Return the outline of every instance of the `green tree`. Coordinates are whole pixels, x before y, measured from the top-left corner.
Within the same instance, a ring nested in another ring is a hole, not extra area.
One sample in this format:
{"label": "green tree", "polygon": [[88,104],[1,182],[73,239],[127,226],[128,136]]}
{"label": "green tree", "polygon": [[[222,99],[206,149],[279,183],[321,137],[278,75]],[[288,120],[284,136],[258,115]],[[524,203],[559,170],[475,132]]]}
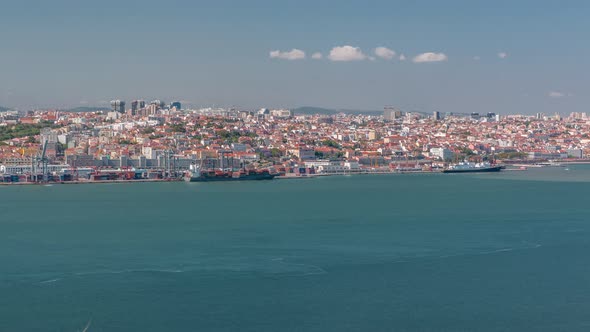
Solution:
{"label": "green tree", "polygon": [[271,155],[274,159],[275,158],[281,157],[282,154],[280,149],[276,148],[272,148],[271,151]]}
{"label": "green tree", "polygon": [[172,132],[180,133],[184,133],[186,132],[186,128],[185,124],[179,123],[174,124],[170,125],[170,130],[171,128]]}
{"label": "green tree", "polygon": [[6,126],[0,127],[0,140],[7,140],[15,138],[20,138],[30,136],[34,136],[39,135],[42,128],[56,128],[57,126],[45,123],[41,123],[37,124],[18,124],[11,126]]}
{"label": "green tree", "polygon": [[155,132],[155,129],[152,127],[147,127],[141,130],[142,135],[143,134],[146,134],[147,135],[151,134]]}
{"label": "green tree", "polygon": [[322,145],[334,148],[340,149],[340,145],[336,142],[333,140],[331,140],[327,139],[322,142]]}

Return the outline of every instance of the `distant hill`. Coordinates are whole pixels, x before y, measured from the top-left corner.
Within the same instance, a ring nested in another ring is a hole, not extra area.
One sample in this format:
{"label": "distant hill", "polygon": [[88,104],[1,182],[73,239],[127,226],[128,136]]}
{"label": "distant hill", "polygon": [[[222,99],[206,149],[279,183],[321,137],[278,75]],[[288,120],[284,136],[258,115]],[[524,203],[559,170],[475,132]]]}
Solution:
{"label": "distant hill", "polygon": [[0,112],[6,112],[11,110],[11,109],[6,107],[0,106]]}
{"label": "distant hill", "polygon": [[330,109],[317,107],[307,106],[303,106],[305,107],[300,107],[292,110],[295,115],[317,115],[315,114],[324,115],[332,115],[340,113],[351,114],[377,115],[381,115],[384,113],[381,111],[361,110],[339,109]]}
{"label": "distant hill", "polygon": [[66,109],[61,111],[68,112],[92,112],[109,110],[109,108],[107,107],[75,107],[77,108]]}
{"label": "distant hill", "polygon": [[[334,115],[340,113],[350,114],[355,115],[367,115],[378,116],[383,115],[383,111],[371,110],[365,110],[343,109],[330,109],[317,107],[307,106],[292,109],[293,114],[298,115]],[[410,110],[402,112],[405,113],[409,112],[421,114],[423,116],[427,117],[432,116],[432,112],[428,112],[415,110]],[[464,113],[453,113],[454,116],[463,117],[467,117],[471,114]]]}
{"label": "distant hill", "polygon": [[316,107],[304,106],[305,107],[300,107],[292,110],[292,112],[296,115],[313,115],[317,114],[324,115],[330,115],[338,113],[335,110],[323,108]]}
{"label": "distant hill", "polygon": [[356,110],[340,109],[342,110],[338,110],[338,113],[342,112],[347,114],[370,115],[376,116],[383,115],[383,111],[367,110]]}

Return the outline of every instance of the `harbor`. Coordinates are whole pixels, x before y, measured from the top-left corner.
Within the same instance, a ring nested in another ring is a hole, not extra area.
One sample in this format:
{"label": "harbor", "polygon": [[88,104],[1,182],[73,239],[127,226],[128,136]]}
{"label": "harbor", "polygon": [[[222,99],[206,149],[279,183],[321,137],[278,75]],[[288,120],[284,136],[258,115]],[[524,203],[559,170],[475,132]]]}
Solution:
{"label": "harbor", "polygon": [[[343,170],[327,172],[319,172],[314,168],[305,168],[279,172],[275,168],[260,170],[233,170],[211,169],[200,172],[193,168],[188,171],[167,176],[165,172],[157,172],[152,176],[146,176],[146,172],[142,170],[103,170],[90,173],[82,179],[71,177],[57,176],[51,175],[46,177],[46,181],[36,181],[30,175],[18,176],[4,175],[0,185],[36,185],[59,184],[96,184],[119,183],[142,183],[149,182],[153,183],[170,182],[213,182],[236,181],[249,181],[293,179],[305,179],[335,176],[352,176],[422,174],[467,173],[491,172],[489,169],[477,167],[470,168],[460,165],[463,169],[449,168],[424,168],[360,169],[349,171]],[[506,168],[504,166],[493,166],[492,172],[496,172]],[[525,170],[518,168],[510,168],[507,170]]]}

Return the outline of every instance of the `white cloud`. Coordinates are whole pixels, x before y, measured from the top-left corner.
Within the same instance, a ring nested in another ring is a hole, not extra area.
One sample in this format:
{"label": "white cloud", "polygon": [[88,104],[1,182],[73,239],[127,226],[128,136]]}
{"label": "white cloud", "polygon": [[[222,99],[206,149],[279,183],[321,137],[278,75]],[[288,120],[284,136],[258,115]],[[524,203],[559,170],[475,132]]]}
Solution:
{"label": "white cloud", "polygon": [[505,52],[500,52],[497,54],[499,58],[504,59],[508,57],[508,54]]}
{"label": "white cloud", "polygon": [[322,59],[322,57],[323,57],[321,53],[317,52],[311,55],[312,59]]}
{"label": "white cloud", "polygon": [[414,57],[412,61],[416,63],[420,63],[435,62],[448,61],[448,57],[443,53],[439,53],[427,52],[418,55]]}
{"label": "white cloud", "polygon": [[402,53],[399,57],[400,62],[401,61],[405,61],[406,60],[406,56],[403,54]]}
{"label": "white cloud", "polygon": [[335,47],[330,51],[328,58],[333,61],[356,61],[365,60],[367,57],[360,48],[347,45],[343,46]]}
{"label": "white cloud", "polygon": [[568,93],[557,91],[550,91],[548,94],[549,97],[553,98],[557,98],[572,97],[573,95],[572,93]]}
{"label": "white cloud", "polygon": [[291,49],[293,50],[289,51],[282,52],[278,50],[272,51],[269,54],[270,58],[275,58],[289,60],[298,60],[305,59],[305,52],[301,50],[297,49]]}
{"label": "white cloud", "polygon": [[394,58],[396,54],[396,52],[392,50],[385,47],[376,47],[374,51],[375,55],[381,58],[388,60],[390,60]]}

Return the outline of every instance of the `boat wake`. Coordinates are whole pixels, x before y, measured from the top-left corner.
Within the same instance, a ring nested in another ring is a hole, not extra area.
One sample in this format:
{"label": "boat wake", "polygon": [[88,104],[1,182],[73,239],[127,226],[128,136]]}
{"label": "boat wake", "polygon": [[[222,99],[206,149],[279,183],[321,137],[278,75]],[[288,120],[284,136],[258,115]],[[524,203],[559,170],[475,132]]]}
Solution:
{"label": "boat wake", "polygon": [[38,283],[40,284],[49,284],[54,283],[61,280],[63,278],[54,278],[56,279],[45,280]]}
{"label": "boat wake", "polygon": [[501,248],[503,249],[499,249],[488,251],[479,252],[480,255],[494,254],[495,253],[507,252],[515,250],[515,248]]}
{"label": "boat wake", "polygon": [[405,263],[414,261],[419,260],[433,260],[472,256],[486,255],[499,254],[517,251],[536,249],[541,247],[543,245],[536,243],[532,243],[525,241],[521,242],[527,246],[520,247],[512,247],[502,248],[491,250],[473,252],[469,252],[453,254],[442,255],[436,256],[428,256],[409,258],[401,258],[403,259],[393,261],[393,263]]}
{"label": "boat wake", "polygon": [[288,276],[305,276],[326,274],[328,273],[326,270],[316,265],[309,264],[293,263],[286,262],[284,258],[280,257],[271,259],[271,261],[281,263],[288,272],[285,274]]}
{"label": "boat wake", "polygon": [[181,273],[185,272],[184,270],[174,269],[127,269],[123,270],[102,270],[94,271],[78,272],[73,275],[80,276],[92,275],[109,274],[114,274],[137,273]]}
{"label": "boat wake", "polygon": [[133,273],[180,273],[185,272],[184,270],[168,269],[129,269],[125,270],[107,270],[89,271],[69,273],[58,274],[62,277],[58,277],[41,281],[36,282],[33,284],[42,285],[47,285],[56,283],[65,279],[69,277],[81,277],[95,275],[103,275]]}
{"label": "boat wake", "polygon": [[113,269],[106,269],[83,271],[59,274],[51,279],[36,282],[36,284],[43,285],[51,284],[67,278],[74,278],[89,277],[101,275],[144,274],[148,273],[155,274],[176,274],[188,272],[219,273],[229,272],[248,273],[288,276],[305,276],[327,274],[326,270],[317,265],[291,262],[283,257],[270,258],[266,257],[261,257],[253,260],[243,260],[225,259],[208,261],[177,264],[175,268],[155,268]]}
{"label": "boat wake", "polygon": [[90,319],[83,330],[81,331],[83,332],[87,332],[91,324],[92,320],[93,319]]}

